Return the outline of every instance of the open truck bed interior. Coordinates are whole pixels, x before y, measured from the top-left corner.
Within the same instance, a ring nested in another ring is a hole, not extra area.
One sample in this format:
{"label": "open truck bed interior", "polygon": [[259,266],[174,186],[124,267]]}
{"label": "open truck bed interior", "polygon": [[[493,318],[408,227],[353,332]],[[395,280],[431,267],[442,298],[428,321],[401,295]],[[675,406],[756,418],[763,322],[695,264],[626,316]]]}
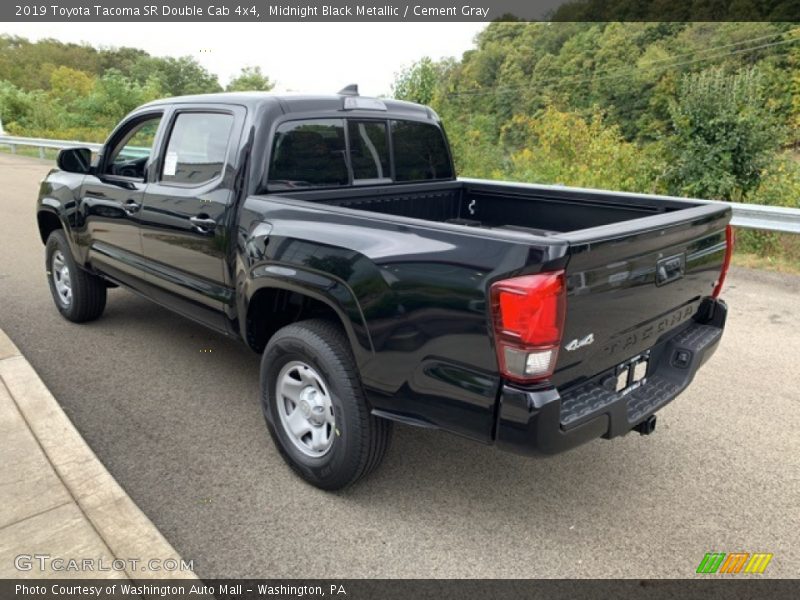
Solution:
{"label": "open truck bed interior", "polygon": [[487,229],[509,230],[544,236],[551,236],[675,211],[696,206],[695,202],[658,197],[547,186],[460,181],[436,182],[401,186],[350,188],[340,190],[281,192],[281,196],[370,212]]}

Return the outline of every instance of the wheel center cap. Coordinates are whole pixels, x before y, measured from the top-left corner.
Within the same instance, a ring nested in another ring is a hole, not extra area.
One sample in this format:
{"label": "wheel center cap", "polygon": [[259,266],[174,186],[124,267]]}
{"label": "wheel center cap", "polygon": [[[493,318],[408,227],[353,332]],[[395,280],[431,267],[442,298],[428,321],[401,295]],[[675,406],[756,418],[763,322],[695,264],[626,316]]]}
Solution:
{"label": "wheel center cap", "polygon": [[308,418],[311,416],[311,407],[308,402],[304,399],[300,401],[300,409],[305,417]]}

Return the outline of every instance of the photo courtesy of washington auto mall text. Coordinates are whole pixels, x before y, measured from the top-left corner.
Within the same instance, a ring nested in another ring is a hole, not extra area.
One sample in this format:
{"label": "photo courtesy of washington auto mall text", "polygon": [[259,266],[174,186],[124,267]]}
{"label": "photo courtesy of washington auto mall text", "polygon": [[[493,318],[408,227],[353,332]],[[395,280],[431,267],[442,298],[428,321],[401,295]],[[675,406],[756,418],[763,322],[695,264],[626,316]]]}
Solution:
{"label": "photo courtesy of washington auto mall text", "polygon": [[0,598],[33,600],[492,599],[673,598],[796,599],[800,569],[800,389],[800,2],[793,0],[16,0],[0,4]]}

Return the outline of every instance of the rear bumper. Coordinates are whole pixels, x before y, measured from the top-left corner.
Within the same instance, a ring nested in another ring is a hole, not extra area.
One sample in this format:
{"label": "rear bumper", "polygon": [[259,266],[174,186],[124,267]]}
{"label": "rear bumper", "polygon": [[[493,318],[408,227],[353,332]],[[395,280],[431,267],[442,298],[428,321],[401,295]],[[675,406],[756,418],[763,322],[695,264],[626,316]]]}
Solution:
{"label": "rear bumper", "polygon": [[553,454],[567,450],[599,437],[612,438],[628,432],[675,398],[689,385],[697,371],[715,351],[721,338],[727,314],[727,307],[723,301],[707,299],[697,313],[703,316],[701,321],[695,320],[658,341],[650,351],[650,360],[647,375],[641,386],[626,394],[607,389],[600,383],[612,376],[613,372],[602,373],[588,381],[565,391],[563,396],[555,389],[530,391],[504,384],[501,394],[495,434],[496,444],[502,449],[523,454]]}

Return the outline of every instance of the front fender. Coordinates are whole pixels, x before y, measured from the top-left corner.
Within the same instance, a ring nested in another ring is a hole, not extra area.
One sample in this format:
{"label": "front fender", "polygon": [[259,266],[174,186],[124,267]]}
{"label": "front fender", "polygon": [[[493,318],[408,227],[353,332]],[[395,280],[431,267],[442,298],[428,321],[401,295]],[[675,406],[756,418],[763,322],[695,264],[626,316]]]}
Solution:
{"label": "front fender", "polygon": [[83,175],[77,179],[71,174],[54,169],[41,181],[37,206],[37,223],[43,243],[46,243],[46,233],[49,233],[48,229],[43,227],[42,215],[53,216],[58,219],[61,227],[64,231],[73,256],[79,263],[83,263],[83,257],[76,239],[73,227],[77,210],[76,193],[83,179]]}

